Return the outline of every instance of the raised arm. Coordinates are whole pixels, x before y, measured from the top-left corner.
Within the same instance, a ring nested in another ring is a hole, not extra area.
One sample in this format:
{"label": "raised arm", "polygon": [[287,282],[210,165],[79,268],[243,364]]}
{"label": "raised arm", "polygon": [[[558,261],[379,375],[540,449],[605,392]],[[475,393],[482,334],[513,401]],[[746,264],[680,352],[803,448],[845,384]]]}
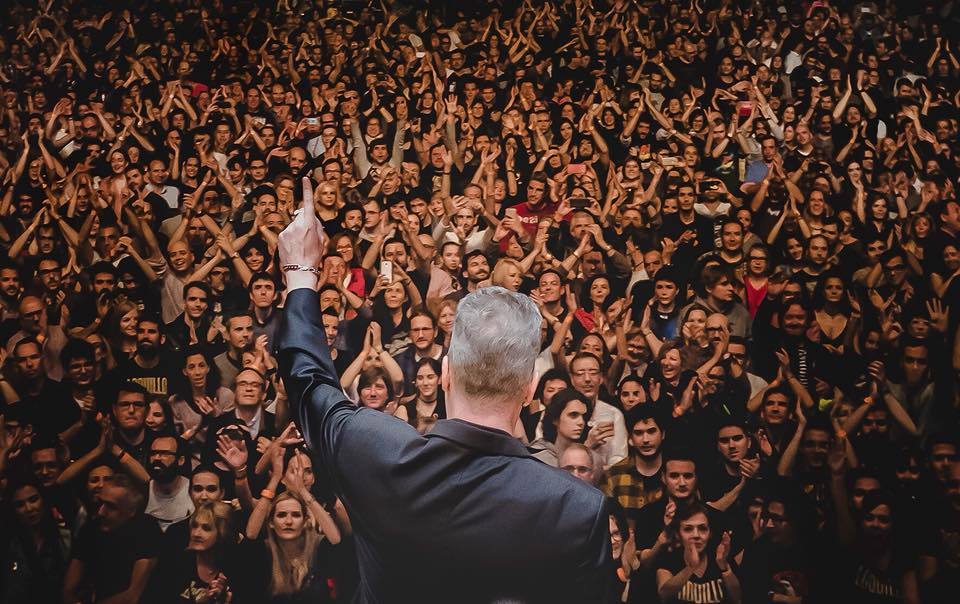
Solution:
{"label": "raised arm", "polygon": [[298,266],[312,270],[286,268],[285,272],[286,292],[283,322],[278,336],[280,374],[285,384],[293,417],[308,445],[323,458],[329,459],[337,447],[340,424],[355,411],[341,389],[322,327],[315,269],[321,264],[323,246],[321,225],[315,214],[312,184],[309,178],[303,178],[303,203],[295,218],[279,236],[280,267]]}

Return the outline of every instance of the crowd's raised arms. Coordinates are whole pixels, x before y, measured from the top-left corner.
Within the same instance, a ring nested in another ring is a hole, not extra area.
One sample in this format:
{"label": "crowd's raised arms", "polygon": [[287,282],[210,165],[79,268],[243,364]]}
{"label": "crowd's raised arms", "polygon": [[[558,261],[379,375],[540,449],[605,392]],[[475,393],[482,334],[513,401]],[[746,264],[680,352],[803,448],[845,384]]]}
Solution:
{"label": "crowd's raised arms", "polygon": [[[0,9],[0,597],[3,604],[350,603],[359,583],[350,510],[298,432],[276,358],[289,270],[279,261],[277,240],[303,199],[302,177],[310,178],[326,248],[317,276],[323,333],[343,391],[355,403],[394,416],[397,430],[429,432],[447,417],[442,372],[460,299],[491,284],[529,295],[543,316],[537,388],[511,432],[534,456],[603,490],[610,507],[609,589],[598,603],[954,603],[960,590],[960,203],[956,200],[960,166],[960,3],[838,0],[591,0],[155,1],[7,0]],[[410,584],[430,585],[432,568],[423,568]]]}

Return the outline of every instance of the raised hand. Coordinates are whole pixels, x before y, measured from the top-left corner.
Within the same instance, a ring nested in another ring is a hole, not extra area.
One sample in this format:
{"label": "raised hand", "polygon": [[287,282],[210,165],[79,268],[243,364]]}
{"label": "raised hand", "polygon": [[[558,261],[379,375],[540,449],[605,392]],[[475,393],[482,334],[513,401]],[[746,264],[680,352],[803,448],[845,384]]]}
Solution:
{"label": "raised hand", "polygon": [[720,542],[717,546],[716,553],[716,562],[719,569],[723,572],[727,571],[729,568],[729,564],[728,557],[730,553],[731,541],[731,536],[729,531],[725,531]]}
{"label": "raised hand", "polygon": [[217,453],[232,470],[236,470],[243,467],[246,463],[248,458],[248,453],[246,443],[241,440],[239,446],[235,444],[230,438],[223,434],[218,436]]}
{"label": "raised hand", "polygon": [[[287,227],[280,233],[278,247],[281,265],[298,265],[308,267],[317,267],[321,264],[323,255],[323,234],[320,222],[316,215],[312,182],[309,177],[304,177],[302,181],[303,189],[303,198],[301,207],[295,212],[295,217]],[[296,281],[302,286],[304,282],[301,276],[308,273],[291,271],[287,273],[288,283],[288,290],[292,288],[291,280]],[[296,275],[300,280],[294,279]],[[315,280],[314,275],[309,275]]]}

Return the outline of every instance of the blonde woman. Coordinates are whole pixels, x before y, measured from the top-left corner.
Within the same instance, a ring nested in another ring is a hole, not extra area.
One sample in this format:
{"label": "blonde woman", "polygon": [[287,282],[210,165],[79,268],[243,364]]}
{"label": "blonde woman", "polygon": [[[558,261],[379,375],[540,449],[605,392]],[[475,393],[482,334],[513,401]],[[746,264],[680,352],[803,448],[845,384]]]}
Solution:
{"label": "blonde woman", "polygon": [[199,505],[188,520],[188,540],[185,553],[161,557],[155,591],[152,595],[154,602],[199,603],[217,604],[229,602],[244,589],[241,567],[230,563],[237,558],[232,555],[237,542],[237,535],[234,526],[231,505],[221,501],[209,501]]}
{"label": "blonde woman", "polygon": [[[313,474],[309,459],[304,453],[294,452],[284,474],[285,448],[279,447],[270,452],[273,456],[270,481],[263,491],[247,524],[246,537],[252,542],[260,538],[265,524],[261,552],[267,559],[256,567],[269,569],[269,576],[263,581],[265,593],[260,601],[285,604],[330,601],[325,573],[321,567],[319,556],[321,543],[326,540],[335,545],[340,542],[340,532],[332,517],[311,494],[310,487],[313,483]],[[281,483],[288,489],[277,496],[277,490]]]}

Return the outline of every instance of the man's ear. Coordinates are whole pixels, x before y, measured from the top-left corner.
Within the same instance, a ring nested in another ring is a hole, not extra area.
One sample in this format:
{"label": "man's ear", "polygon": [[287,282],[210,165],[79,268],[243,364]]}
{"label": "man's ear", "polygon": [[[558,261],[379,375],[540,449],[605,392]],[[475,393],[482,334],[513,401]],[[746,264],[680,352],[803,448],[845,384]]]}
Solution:
{"label": "man's ear", "polygon": [[539,381],[540,376],[535,371],[530,383],[528,385],[524,394],[523,403],[525,405],[529,404],[533,400]]}
{"label": "man's ear", "polygon": [[451,381],[450,376],[450,370],[448,360],[448,356],[445,355],[441,361],[441,387],[445,394],[449,395]]}

